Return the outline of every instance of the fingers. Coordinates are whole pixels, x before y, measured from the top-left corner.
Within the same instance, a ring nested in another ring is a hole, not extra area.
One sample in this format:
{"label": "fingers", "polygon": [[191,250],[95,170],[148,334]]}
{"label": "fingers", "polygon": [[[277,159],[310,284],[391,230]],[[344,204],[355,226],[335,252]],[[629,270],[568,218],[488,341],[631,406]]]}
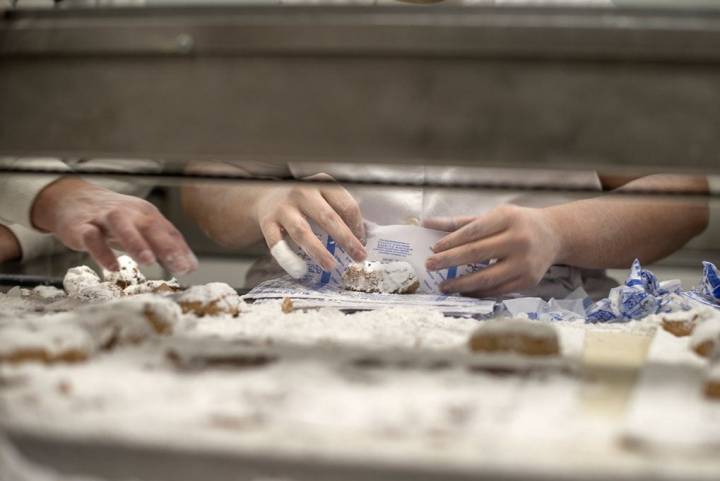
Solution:
{"label": "fingers", "polygon": [[422,224],[425,228],[448,232],[452,232],[473,221],[476,218],[472,216],[461,216],[457,217],[440,217],[425,219]]}
{"label": "fingers", "polygon": [[176,275],[183,275],[193,271],[197,268],[198,262],[195,256],[180,233],[171,223],[158,214],[158,218],[142,227],[140,227],[140,231],[163,266],[167,268],[170,272]]}
{"label": "fingers", "polygon": [[301,213],[293,209],[287,209],[282,212],[280,222],[283,228],[294,242],[298,245],[317,263],[327,270],[333,269],[336,263],[335,259],[312,231],[311,227]]}
{"label": "fingers", "polygon": [[263,235],[269,248],[271,249],[281,241],[283,240],[283,235],[281,227],[276,222],[272,221],[264,221],[260,223],[260,228]]}
{"label": "fingers", "polygon": [[119,267],[115,254],[106,242],[104,234],[100,228],[91,224],[85,224],[78,228],[76,235],[78,235],[82,245],[82,250],[89,252],[93,259],[102,267],[111,271],[117,271]]}
{"label": "fingers", "polygon": [[501,286],[514,280],[522,275],[522,271],[519,271],[513,263],[501,261],[479,271],[462,276],[455,279],[448,280],[441,284],[440,288],[445,293],[493,292]]}
{"label": "fingers", "polygon": [[339,215],[326,201],[320,194],[309,197],[307,202],[301,207],[304,213],[318,223],[319,226],[324,230],[356,261],[361,261],[365,259],[366,253],[364,246],[350,229]]}
{"label": "fingers", "polygon": [[509,217],[504,214],[504,209],[495,209],[477,217],[471,222],[466,224],[462,227],[439,240],[433,247],[433,252],[440,252],[477,240],[484,238],[502,231],[507,228],[511,221]]}
{"label": "fingers", "polygon": [[364,222],[360,208],[356,200],[344,188],[338,187],[336,188],[326,188],[321,190],[322,196],[350,229],[352,233],[361,243],[365,243],[366,235]]}
{"label": "fingers", "polygon": [[127,215],[123,215],[120,211],[113,211],[107,217],[106,229],[112,238],[116,239],[121,248],[142,265],[148,265],[157,261],[152,249],[134,224]]}
{"label": "fingers", "polygon": [[512,247],[507,240],[505,235],[497,235],[446,250],[432,255],[426,261],[426,266],[427,270],[432,271],[494,259],[504,258],[508,253],[509,248]]}

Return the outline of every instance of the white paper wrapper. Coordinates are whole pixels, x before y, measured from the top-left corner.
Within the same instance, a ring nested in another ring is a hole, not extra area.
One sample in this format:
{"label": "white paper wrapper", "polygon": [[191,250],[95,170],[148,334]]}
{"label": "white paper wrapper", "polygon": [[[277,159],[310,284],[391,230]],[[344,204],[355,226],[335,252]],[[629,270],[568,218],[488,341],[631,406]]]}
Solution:
{"label": "white paper wrapper", "polygon": [[[383,226],[368,224],[366,229],[367,235],[366,250],[370,261],[404,261],[411,264],[420,282],[420,287],[417,292],[425,294],[440,294],[439,285],[446,279],[460,276],[483,268],[488,264],[477,264],[460,266],[433,272],[426,271],[425,264],[427,258],[433,254],[431,247],[448,233],[411,225],[391,225]],[[296,247],[296,251],[308,264],[308,274],[301,280],[304,284],[314,287],[329,287],[342,288],[342,274],[353,259],[328,235],[313,224],[313,232],[338,261],[336,267],[331,271],[325,271],[308,256],[303,250]]]}

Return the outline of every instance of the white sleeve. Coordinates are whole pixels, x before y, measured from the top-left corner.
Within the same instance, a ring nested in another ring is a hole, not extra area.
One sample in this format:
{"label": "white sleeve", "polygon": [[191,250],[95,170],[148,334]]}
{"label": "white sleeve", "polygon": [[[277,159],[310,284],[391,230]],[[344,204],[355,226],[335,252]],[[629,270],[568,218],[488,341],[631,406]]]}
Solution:
{"label": "white sleeve", "polygon": [[[18,175],[0,174],[0,218],[7,223],[16,223],[32,229],[30,214],[33,203],[38,193],[51,183],[58,179],[63,174],[55,174],[41,175],[35,174],[23,176]],[[21,166],[27,168],[47,169],[69,171],[69,166],[59,159],[47,158],[0,158],[0,166],[9,167]]]}
{"label": "white sleeve", "polygon": [[110,173],[119,172],[129,172],[137,174],[150,173],[159,173],[162,169],[163,165],[161,161],[148,160],[144,159],[89,159],[91,160],[69,161],[70,166],[86,181],[107,189],[123,194],[141,197],[146,197],[154,186],[153,184],[145,182],[141,182],[131,177],[112,177],[82,176],[83,169],[89,169],[97,172],[102,171]]}
{"label": "white sleeve", "polygon": [[[59,253],[64,249],[62,245],[54,236],[35,230],[30,223],[30,212],[35,198],[43,188],[59,178],[61,174],[22,176],[9,175],[0,176],[0,217],[17,239],[22,251],[22,261],[24,262],[37,257]],[[69,173],[82,172],[82,168],[111,172],[146,172],[151,173],[158,172],[162,167],[161,162],[146,160],[134,160],[96,159],[85,161],[70,161],[66,163],[57,159],[26,159],[0,158],[0,165],[7,166],[21,165],[25,167],[44,168],[65,171]],[[137,182],[132,179],[86,176],[85,180],[101,187],[121,193],[143,197],[147,195],[152,185]]]}
{"label": "white sleeve", "polygon": [[35,258],[59,253],[66,249],[52,234],[45,234],[38,231],[27,228],[17,224],[11,224],[6,226],[15,236],[21,248],[21,261],[25,262]]}

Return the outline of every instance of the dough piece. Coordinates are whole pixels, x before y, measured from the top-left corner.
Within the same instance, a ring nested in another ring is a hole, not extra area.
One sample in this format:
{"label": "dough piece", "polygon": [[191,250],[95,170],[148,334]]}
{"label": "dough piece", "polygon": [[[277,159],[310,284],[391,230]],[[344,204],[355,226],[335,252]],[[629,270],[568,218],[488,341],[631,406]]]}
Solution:
{"label": "dough piece", "polygon": [[712,357],[716,347],[720,342],[720,315],[715,315],[706,319],[696,326],[692,334],[690,341],[690,348],[699,355],[708,358]]}
{"label": "dough piece", "polygon": [[93,270],[86,266],[78,266],[69,269],[66,274],[63,280],[63,287],[69,296],[78,297],[82,290],[99,285],[101,282],[100,277]]}
{"label": "dough piece", "polygon": [[116,284],[121,289],[125,289],[126,287],[144,283],[146,280],[145,276],[139,270],[138,265],[133,259],[126,255],[118,257],[119,270],[114,272],[103,269],[102,273],[104,280],[112,284]]}
{"label": "dough piece", "polygon": [[558,336],[555,328],[547,324],[521,319],[503,319],[505,320],[486,321],[472,334],[469,340],[469,349],[476,352],[497,353],[504,352],[532,356],[556,356],[560,354],[560,350]]}
{"label": "dough piece", "polygon": [[370,261],[359,263],[351,263],[342,275],[343,287],[348,290],[364,292],[390,293],[405,294],[414,293],[419,287],[419,282],[414,270],[409,263],[401,261],[386,262]]}
{"label": "dough piece", "polygon": [[240,311],[240,307],[243,302],[234,289],[226,283],[215,282],[204,285],[194,286],[183,292],[178,298],[178,302],[182,309],[183,313],[187,313],[191,312],[200,317],[207,316],[228,315],[237,316]]}
{"label": "dough piece", "polygon": [[37,362],[49,364],[62,362],[73,363],[85,361],[95,352],[95,344],[91,335],[80,326],[67,323],[50,323],[46,324],[27,322],[26,323],[0,327],[0,363],[9,363],[14,364],[30,362]]}
{"label": "dough piece", "polygon": [[696,308],[686,311],[677,311],[669,313],[658,314],[662,328],[667,331],[678,337],[690,336],[698,323],[699,323],[707,317],[705,308]]}

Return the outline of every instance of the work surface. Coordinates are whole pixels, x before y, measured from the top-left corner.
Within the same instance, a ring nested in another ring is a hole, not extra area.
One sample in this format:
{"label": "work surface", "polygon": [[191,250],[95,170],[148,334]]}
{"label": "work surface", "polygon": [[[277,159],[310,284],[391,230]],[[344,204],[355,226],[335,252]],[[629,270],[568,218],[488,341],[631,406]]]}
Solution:
{"label": "work surface", "polygon": [[0,416],[25,457],[64,471],[124,480],[133,475],[145,480],[240,479],[270,476],[286,479],[381,479],[457,479],[495,477],[526,479],[604,478],[611,475],[618,479],[718,479],[720,462],[711,452],[720,438],[720,406],[702,398],[702,361],[686,349],[687,338],[674,338],[648,322],[603,326],[557,322],[563,356],[552,360],[500,359],[470,354],[465,343],[480,321],[445,317],[436,312],[414,308],[390,309],[346,315],[334,310],[282,313],[279,303],[246,306],[239,317],[204,317],[174,336],[154,338],[140,345],[118,348],[80,364],[47,366],[32,364],[0,367]]}

